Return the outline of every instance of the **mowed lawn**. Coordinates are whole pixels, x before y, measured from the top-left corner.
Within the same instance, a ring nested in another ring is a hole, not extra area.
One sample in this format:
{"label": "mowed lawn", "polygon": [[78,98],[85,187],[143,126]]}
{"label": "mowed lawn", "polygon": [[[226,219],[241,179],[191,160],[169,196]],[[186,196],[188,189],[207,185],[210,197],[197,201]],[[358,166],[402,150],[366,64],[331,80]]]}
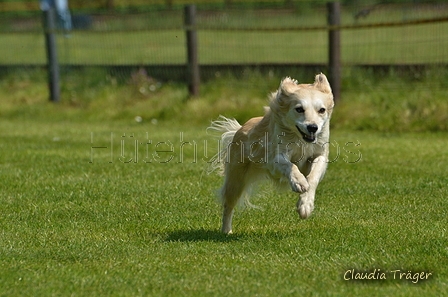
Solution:
{"label": "mowed lawn", "polygon": [[[443,296],[448,294],[448,272],[447,199],[448,133],[404,134],[332,130],[331,164],[318,190],[315,211],[310,219],[301,221],[295,211],[296,195],[290,192],[278,193],[268,185],[262,185],[252,202],[261,208],[240,210],[236,213],[233,236],[219,234],[220,208],[213,193],[221,185],[221,178],[215,174],[207,175],[207,162],[216,150],[216,140],[207,135],[204,127],[175,124],[126,121],[97,121],[51,114],[47,116],[9,118],[0,121],[1,140],[0,243],[0,295],[5,296],[354,296]],[[371,273],[380,280],[352,280],[363,273]]]}

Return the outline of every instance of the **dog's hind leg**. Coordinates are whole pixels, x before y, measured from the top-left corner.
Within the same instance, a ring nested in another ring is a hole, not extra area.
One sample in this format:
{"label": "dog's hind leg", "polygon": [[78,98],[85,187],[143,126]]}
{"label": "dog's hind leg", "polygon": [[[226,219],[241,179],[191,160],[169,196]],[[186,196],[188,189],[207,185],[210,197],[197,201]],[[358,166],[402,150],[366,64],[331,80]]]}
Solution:
{"label": "dog's hind leg", "polygon": [[245,191],[245,184],[241,176],[233,174],[232,176],[227,175],[223,188],[221,189],[221,193],[223,209],[222,223],[222,227],[221,231],[226,234],[232,234],[232,218],[234,213],[234,209],[240,199]]}

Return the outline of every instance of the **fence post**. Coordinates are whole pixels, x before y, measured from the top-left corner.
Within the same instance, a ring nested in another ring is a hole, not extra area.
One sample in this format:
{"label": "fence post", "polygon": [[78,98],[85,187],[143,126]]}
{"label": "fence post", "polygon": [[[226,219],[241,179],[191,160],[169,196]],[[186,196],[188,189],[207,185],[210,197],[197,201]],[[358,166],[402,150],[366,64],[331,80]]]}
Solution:
{"label": "fence post", "polygon": [[336,27],[340,25],[340,2],[327,2],[328,20],[328,25],[330,26],[328,38],[329,44],[329,55],[328,59],[329,67],[329,79],[332,89],[335,102],[339,101],[340,97],[341,85],[341,61],[340,38],[340,30]]}
{"label": "fence post", "polygon": [[53,102],[59,102],[60,98],[59,75],[59,67],[57,53],[57,49],[55,35],[56,26],[55,25],[55,17],[54,8],[47,9],[43,13],[43,18],[45,38],[47,60],[48,78],[49,91],[50,95],[50,100]]}
{"label": "fence post", "polygon": [[196,15],[196,5],[187,5],[184,9],[184,22],[186,29],[187,51],[187,78],[189,93],[191,96],[195,96],[199,95],[200,75],[199,71],[198,56],[198,45],[196,27],[195,29],[196,21],[195,19]]}

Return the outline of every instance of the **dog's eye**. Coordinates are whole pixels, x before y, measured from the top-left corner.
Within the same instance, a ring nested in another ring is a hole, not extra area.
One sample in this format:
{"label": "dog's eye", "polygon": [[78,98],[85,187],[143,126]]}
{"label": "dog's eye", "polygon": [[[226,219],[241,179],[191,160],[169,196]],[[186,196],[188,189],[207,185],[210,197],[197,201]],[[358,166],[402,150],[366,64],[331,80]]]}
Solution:
{"label": "dog's eye", "polygon": [[297,107],[295,108],[296,112],[300,113],[304,113],[304,111],[303,107]]}
{"label": "dog's eye", "polygon": [[322,114],[325,113],[326,109],[324,108],[320,108],[318,111],[318,113]]}

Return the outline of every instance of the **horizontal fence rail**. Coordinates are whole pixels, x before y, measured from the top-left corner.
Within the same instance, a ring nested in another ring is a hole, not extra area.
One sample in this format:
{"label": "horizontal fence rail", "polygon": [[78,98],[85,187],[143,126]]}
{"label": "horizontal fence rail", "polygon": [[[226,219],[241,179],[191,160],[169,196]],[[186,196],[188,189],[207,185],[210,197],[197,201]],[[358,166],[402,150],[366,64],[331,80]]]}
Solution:
{"label": "horizontal fence rail", "polygon": [[[96,34],[130,32],[142,32],[163,31],[184,30],[215,31],[244,32],[278,32],[295,31],[299,32],[314,31],[345,30],[371,29],[378,28],[382,28],[403,27],[419,25],[443,23],[448,22],[448,16],[442,16],[444,17],[425,18],[421,19],[397,21],[368,23],[364,24],[360,23],[354,24],[326,25],[307,26],[271,27],[260,26],[254,27],[242,27],[214,26],[198,24],[193,26],[189,25],[174,25],[158,27],[135,28],[131,30],[126,28],[109,29],[105,28],[98,28],[94,30],[89,30],[89,33]],[[34,33],[39,34],[43,30],[36,27],[31,30],[27,30],[2,32],[0,28],[0,34],[27,34]],[[84,32],[85,30],[74,28],[73,32]],[[54,33],[62,32],[60,29],[53,29]],[[42,29],[47,31],[49,30],[44,28]]]}

